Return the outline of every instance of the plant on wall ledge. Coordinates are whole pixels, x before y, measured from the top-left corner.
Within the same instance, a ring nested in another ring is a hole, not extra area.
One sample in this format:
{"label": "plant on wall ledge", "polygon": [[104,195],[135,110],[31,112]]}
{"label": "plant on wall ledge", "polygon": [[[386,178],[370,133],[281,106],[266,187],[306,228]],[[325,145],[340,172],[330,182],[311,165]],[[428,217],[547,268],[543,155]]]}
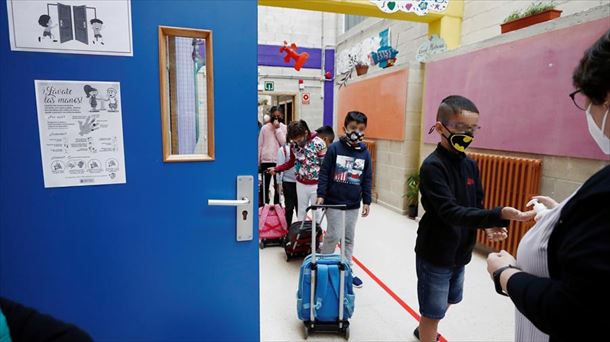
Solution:
{"label": "plant on wall ledge", "polygon": [[344,73],[339,76],[338,83],[340,88],[347,85],[348,80],[352,78],[354,69],[356,73],[359,76],[367,73],[369,65],[368,64],[369,60],[368,58],[368,54],[364,54],[361,50],[363,50],[359,48],[354,54],[349,55],[349,67],[348,71]]}
{"label": "plant on wall ledge", "polygon": [[411,175],[407,178],[407,192],[403,197],[407,197],[408,213],[408,217],[413,218],[417,217],[418,208],[419,186],[420,178],[419,180],[419,175],[420,174],[416,173]]}
{"label": "plant on wall ledge", "polygon": [[534,2],[529,7],[524,10],[513,11],[510,15],[506,17],[501,27],[501,32],[505,33],[513,31],[547,21],[560,17],[562,11],[555,8],[556,6],[554,2]]}

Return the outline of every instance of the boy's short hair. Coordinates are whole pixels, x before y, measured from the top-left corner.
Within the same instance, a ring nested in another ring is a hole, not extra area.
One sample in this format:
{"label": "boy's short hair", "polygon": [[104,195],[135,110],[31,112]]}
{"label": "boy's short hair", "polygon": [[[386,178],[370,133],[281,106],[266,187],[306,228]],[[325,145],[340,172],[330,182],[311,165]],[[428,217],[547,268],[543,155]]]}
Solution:
{"label": "boy's short hair", "polygon": [[367,125],[368,118],[367,117],[364,113],[357,111],[351,111],[347,113],[344,123],[345,128],[349,123],[354,121],[360,124],[364,124]]}
{"label": "boy's short hair", "polygon": [[286,141],[289,142],[297,137],[304,135],[309,135],[311,131],[310,130],[307,124],[304,120],[297,120],[299,121],[294,121],[289,124],[287,128],[287,132]]}
{"label": "boy's short hair", "polygon": [[333,128],[329,126],[323,126],[319,128],[316,131],[320,137],[326,137],[330,139],[330,140],[334,140],[335,138],[335,134]]}
{"label": "boy's short hair", "polygon": [[472,101],[465,97],[458,95],[451,95],[442,100],[437,112],[436,120],[446,124],[452,116],[459,115],[464,110],[469,111],[475,113],[480,113],[478,109]]}
{"label": "boy's short hair", "polygon": [[103,24],[103,21],[99,19],[95,18],[90,20],[90,24],[92,25],[96,23]]}

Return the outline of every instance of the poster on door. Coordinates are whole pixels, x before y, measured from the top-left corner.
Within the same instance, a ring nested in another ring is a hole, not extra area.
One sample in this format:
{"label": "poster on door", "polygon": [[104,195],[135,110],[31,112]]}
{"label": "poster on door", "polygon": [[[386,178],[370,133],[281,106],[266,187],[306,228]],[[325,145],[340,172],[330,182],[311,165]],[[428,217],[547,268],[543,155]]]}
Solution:
{"label": "poster on door", "polygon": [[35,80],[35,84],[41,153],[45,188],[126,183],[125,165],[123,141],[120,82]]}
{"label": "poster on door", "polygon": [[133,56],[131,12],[131,5],[130,0],[78,0],[63,0],[59,2],[43,0],[28,1],[18,0],[7,0],[8,17],[11,51],[24,51],[104,55],[127,56]]}

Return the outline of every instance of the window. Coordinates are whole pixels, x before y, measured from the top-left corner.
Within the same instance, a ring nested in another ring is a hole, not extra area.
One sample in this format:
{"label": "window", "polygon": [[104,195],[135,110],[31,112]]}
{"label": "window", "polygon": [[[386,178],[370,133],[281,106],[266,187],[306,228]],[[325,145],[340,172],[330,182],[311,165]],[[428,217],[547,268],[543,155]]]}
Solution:
{"label": "window", "polygon": [[345,32],[347,32],[354,27],[365,20],[367,17],[362,16],[346,15],[345,14],[344,31]]}
{"label": "window", "polygon": [[162,105],[163,151],[164,161],[169,162],[200,161],[209,161],[214,160],[213,105],[212,31],[176,28],[160,26],[159,31],[159,57]]}

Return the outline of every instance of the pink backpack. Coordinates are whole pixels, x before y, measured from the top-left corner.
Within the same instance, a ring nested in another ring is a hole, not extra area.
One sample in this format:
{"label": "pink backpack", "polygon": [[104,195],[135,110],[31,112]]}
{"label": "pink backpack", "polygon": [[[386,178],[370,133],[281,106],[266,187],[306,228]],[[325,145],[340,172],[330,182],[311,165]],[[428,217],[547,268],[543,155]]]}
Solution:
{"label": "pink backpack", "polygon": [[259,209],[259,239],[279,239],[284,237],[288,233],[287,224],[285,217],[285,210],[280,204],[266,204],[265,206]]}

